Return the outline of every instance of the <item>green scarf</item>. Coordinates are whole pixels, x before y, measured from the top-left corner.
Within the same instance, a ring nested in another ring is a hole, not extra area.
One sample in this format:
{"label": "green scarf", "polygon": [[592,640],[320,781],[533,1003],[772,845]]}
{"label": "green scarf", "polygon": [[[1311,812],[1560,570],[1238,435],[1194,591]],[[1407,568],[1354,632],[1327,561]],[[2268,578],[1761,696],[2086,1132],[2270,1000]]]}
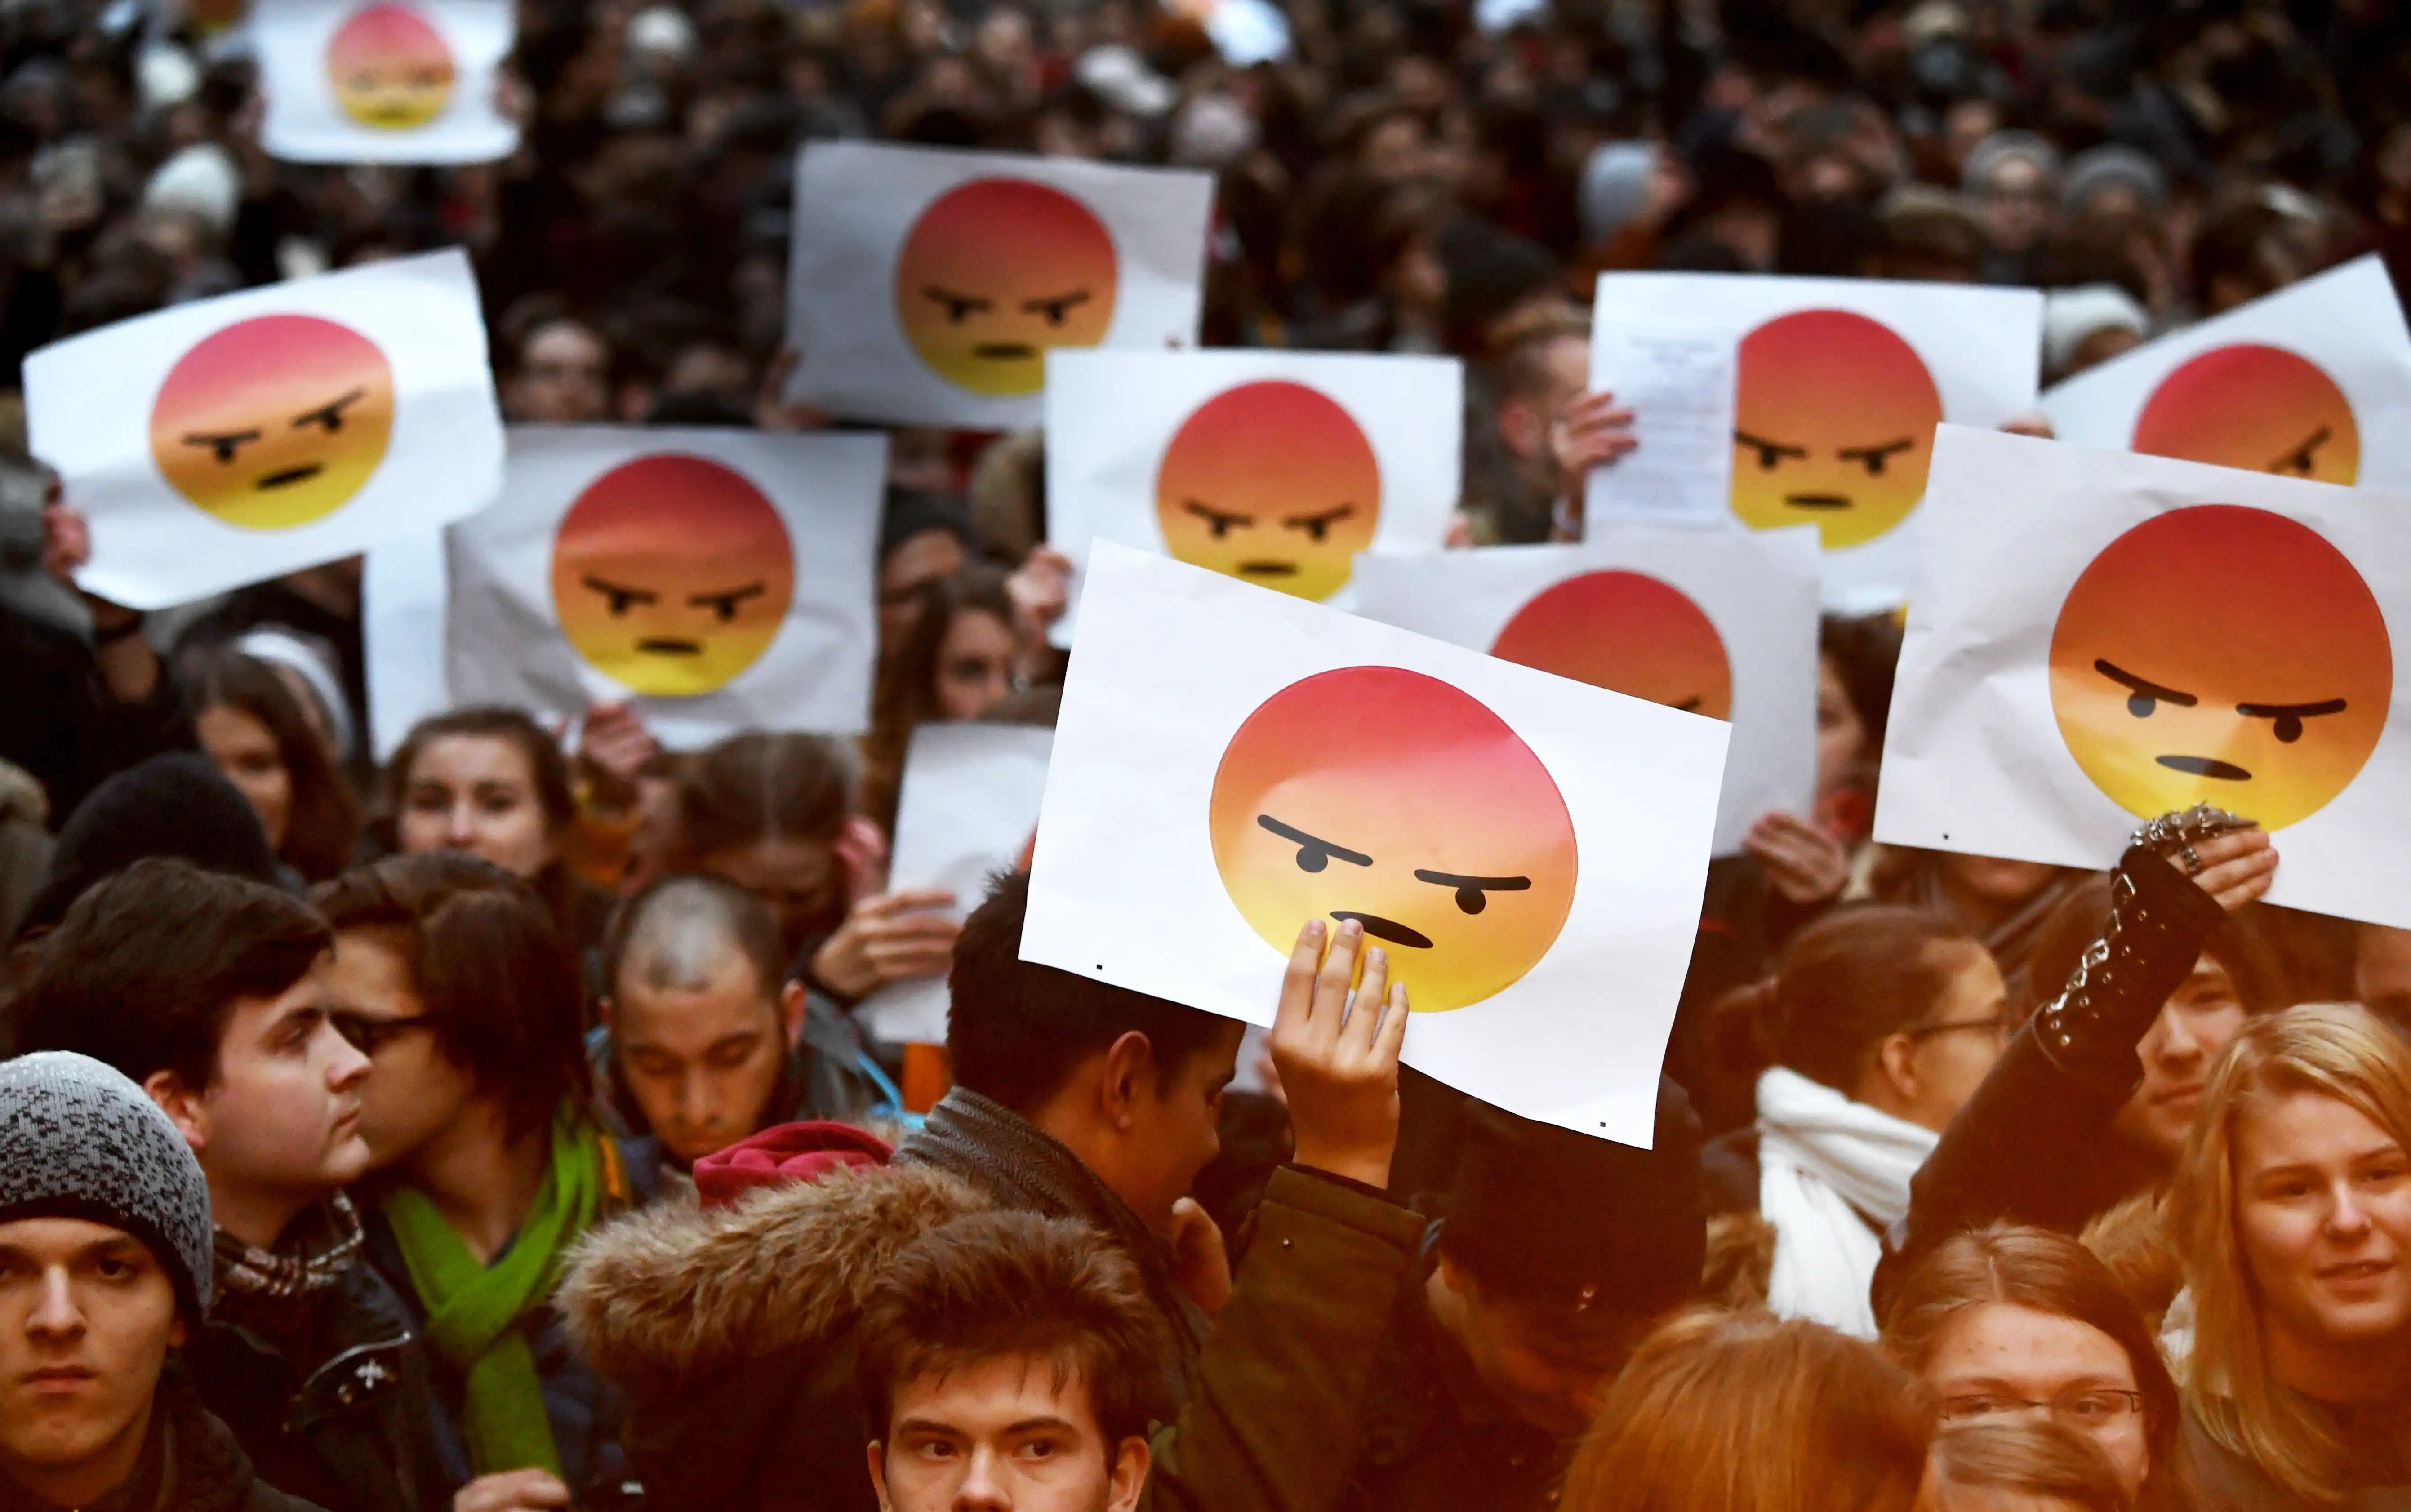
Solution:
{"label": "green scarf", "polygon": [[400,1245],[411,1281],[428,1313],[427,1333],[437,1353],[466,1374],[464,1424],[472,1465],[479,1476],[533,1467],[562,1472],[524,1324],[550,1299],[562,1252],[594,1222],[604,1184],[598,1135],[566,1106],[553,1121],[549,1167],[531,1208],[506,1251],[490,1267],[481,1263],[425,1195],[408,1186],[395,1188],[382,1204]]}

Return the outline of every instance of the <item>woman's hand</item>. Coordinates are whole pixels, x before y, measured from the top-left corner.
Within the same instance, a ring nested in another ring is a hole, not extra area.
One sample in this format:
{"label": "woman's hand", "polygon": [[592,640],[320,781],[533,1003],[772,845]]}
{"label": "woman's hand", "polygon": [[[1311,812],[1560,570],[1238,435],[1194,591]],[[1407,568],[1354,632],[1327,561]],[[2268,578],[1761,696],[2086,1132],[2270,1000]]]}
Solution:
{"label": "woman's hand", "polygon": [[1552,424],[1549,441],[1551,454],[1568,496],[1579,497],[1593,468],[1611,464],[1640,445],[1632,432],[1633,414],[1618,406],[1613,393],[1586,392],[1572,400]]}
{"label": "woman's hand", "polygon": [[1758,861],[1775,890],[1789,902],[1804,906],[1822,904],[1841,895],[1849,877],[1849,854],[1841,843],[1819,826],[1790,813],[1771,811],[1755,821],[1743,839],[1743,849]]}
{"label": "woman's hand", "polygon": [[953,893],[933,890],[898,892],[863,899],[851,908],[843,923],[815,952],[811,966],[816,981],[850,998],[857,999],[896,981],[945,974],[951,966],[954,944],[961,931],[961,923],[947,911],[957,901]]}
{"label": "woman's hand", "polygon": [[[1332,939],[1328,921],[1317,918],[1306,923],[1292,952],[1268,1044],[1290,1112],[1294,1137],[1294,1162],[1380,1188],[1387,1185],[1399,1127],[1398,1063],[1409,1015],[1406,987],[1388,981],[1386,952],[1379,946],[1366,947],[1360,923],[1346,920]],[[1360,951],[1364,954],[1361,980],[1356,971]]]}
{"label": "woman's hand", "polygon": [[2178,849],[2168,859],[2230,913],[2261,897],[2270,890],[2279,857],[2266,833],[2257,826],[2226,832]]}

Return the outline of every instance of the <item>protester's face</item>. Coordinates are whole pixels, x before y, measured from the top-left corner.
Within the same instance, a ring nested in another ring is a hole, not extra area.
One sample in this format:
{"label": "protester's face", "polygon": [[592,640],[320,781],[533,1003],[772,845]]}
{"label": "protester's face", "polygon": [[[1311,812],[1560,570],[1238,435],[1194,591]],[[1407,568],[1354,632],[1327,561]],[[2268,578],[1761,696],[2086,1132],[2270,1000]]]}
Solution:
{"label": "protester's face", "polygon": [[2116,1127],[2129,1138],[2173,1160],[2192,1129],[2211,1069],[2248,1017],[2228,971],[2214,958],[2205,953],[2199,958],[2187,979],[2170,997],[2137,1048],[2144,1077],[2117,1117]]}
{"label": "protester's face", "polygon": [[374,1169],[384,1169],[408,1157],[459,1116],[475,1093],[474,1078],[450,1059],[429,1020],[402,954],[385,939],[367,931],[340,931],[329,980],[331,1004],[352,1040],[362,1047],[371,1067],[361,1089],[359,1127]]}
{"label": "protester's face", "polygon": [[524,343],[519,371],[509,386],[513,420],[552,423],[592,423],[607,418],[609,404],[609,351],[594,333],[575,322],[561,321],[539,328]]}
{"label": "protester's face", "polygon": [[2059,868],[2047,865],[1993,857],[1951,853],[1943,855],[1940,863],[1944,878],[1957,892],[1990,904],[2012,908],[2038,895],[2058,876]]}
{"label": "protester's face", "polygon": [[[36,1486],[68,1485],[81,1467],[134,1451],[147,1426],[153,1395],[168,1352],[185,1339],[169,1274],[145,1244],[120,1230],[72,1217],[37,1217],[0,1224],[0,1469]],[[90,1487],[91,1496],[112,1488]]]}
{"label": "protester's face", "polygon": [[1817,722],[1818,790],[1820,798],[1836,791],[1859,772],[1866,742],[1866,729],[1847,690],[1838,668],[1830,658],[1819,658],[1816,713]]}
{"label": "protester's face", "polygon": [[256,812],[271,849],[282,850],[288,828],[292,797],[291,779],[272,735],[262,722],[241,709],[227,705],[212,705],[196,716],[195,726],[204,751],[224,777],[241,792]]}
{"label": "protester's face", "polygon": [[2272,1341],[2288,1340],[2300,1347],[2354,1344],[2391,1335],[2411,1323],[2411,1159],[2392,1136],[2353,1108],[2316,1092],[2301,1090],[2254,1098],[2236,1113],[2233,1136],[2239,1246],[2257,1286]]}
{"label": "protester's face", "polygon": [[1127,1144],[1136,1156],[1118,1176],[1119,1194],[1152,1227],[1162,1231],[1169,1228],[1174,1203],[1190,1193],[1199,1172],[1219,1155],[1219,1127],[1221,1095],[1235,1075],[1236,1054],[1245,1026],[1233,1023],[1223,1026],[1168,1076],[1142,1075]]}
{"label": "protester's face", "polygon": [[248,1192],[305,1206],[362,1177],[370,1166],[370,1151],[361,1132],[363,1089],[370,1061],[340,1033],[331,1019],[331,966],[323,963],[277,997],[237,999],[220,1043],[215,1078],[197,1098],[183,1098],[180,1122],[185,1124],[214,1193]]}
{"label": "protester's face", "polygon": [[2355,976],[2357,999],[2400,1027],[2411,1027],[2411,931],[2364,923],[2359,927],[2356,944]]}
{"label": "protester's face", "polygon": [[2147,1425],[2129,1394],[2139,1390],[2133,1364],[2124,1349],[2111,1336],[2081,1320],[2002,1302],[1987,1302],[1961,1310],[1941,1330],[1922,1374],[1950,1420],[1979,1420],[2033,1412],[2042,1403],[2065,1428],[2091,1436],[2110,1458],[2128,1496],[2138,1492],[2150,1469]]}
{"label": "protester's face", "polygon": [[1980,216],[1988,238],[1995,248],[2014,253],[2031,248],[2048,228],[2050,214],[2045,178],[2038,165],[2025,159],[2011,159],[1995,167],[1980,201]]}
{"label": "protester's face", "polygon": [[811,936],[837,928],[848,905],[845,871],[832,841],[767,836],[752,842],[708,852],[698,859],[698,869],[753,892],[769,906],[779,921],[783,947],[791,954],[801,950]]}
{"label": "protester's face", "polygon": [[770,1099],[780,1081],[787,1043],[777,1001],[766,994],[753,965],[732,947],[723,951],[701,987],[651,989],[634,972],[624,973],[611,1006],[612,1038],[622,1078],[650,1128],[672,1155],[689,1164],[754,1133],[771,1113]]}
{"label": "protester's face", "polygon": [[1923,1025],[1915,1031],[1908,1064],[1913,1082],[1899,1116],[1939,1132],[1974,1094],[1999,1057],[2007,1035],[2007,994],[2003,979],[1989,952],[1973,945],[1960,945],[1950,950],[1951,983]]}
{"label": "protester's face", "polygon": [[869,1464],[883,1512],[1129,1512],[1136,1504],[1147,1470],[1147,1447],[1136,1438],[1110,1444],[1096,1419],[1086,1379],[1045,1356],[1007,1356],[912,1378],[898,1385],[883,1442],[870,1445]]}
{"label": "protester's face", "polygon": [[935,673],[937,701],[942,717],[955,721],[978,719],[1012,691],[1017,647],[1012,628],[994,615],[981,610],[966,610],[954,616],[941,643]]}
{"label": "protester's face", "polygon": [[878,604],[880,643],[884,655],[901,646],[912,631],[918,612],[918,593],[928,585],[951,575],[965,564],[967,558],[961,540],[951,531],[932,528],[909,536],[889,551],[881,563]]}
{"label": "protester's face", "polygon": [[519,877],[533,878],[556,858],[556,846],[548,826],[529,756],[514,740],[499,736],[459,734],[430,739],[419,750],[404,783],[397,833],[401,850],[413,854],[446,849],[470,851]]}

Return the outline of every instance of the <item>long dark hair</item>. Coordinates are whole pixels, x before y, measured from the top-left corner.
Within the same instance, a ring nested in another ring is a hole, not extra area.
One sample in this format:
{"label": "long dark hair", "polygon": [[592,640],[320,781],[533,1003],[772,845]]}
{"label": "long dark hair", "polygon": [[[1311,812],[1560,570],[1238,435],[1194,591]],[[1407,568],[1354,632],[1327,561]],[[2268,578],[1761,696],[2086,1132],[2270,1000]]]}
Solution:
{"label": "long dark hair", "polygon": [[547,831],[555,840],[555,857],[531,882],[569,940],[580,941],[577,888],[563,857],[579,814],[568,762],[556,740],[527,711],[504,705],[472,705],[423,719],[409,731],[386,765],[371,834],[384,850],[399,851],[399,816],[418,757],[432,741],[455,736],[497,739],[513,745],[525,756]]}
{"label": "long dark hair", "polygon": [[177,659],[177,676],[197,714],[212,706],[227,707],[256,720],[268,733],[289,778],[291,807],[278,857],[313,883],[333,877],[352,862],[360,826],[359,807],[331,751],[279,674],[267,663],[225,645],[190,648]]}
{"label": "long dark hair", "polygon": [[968,611],[990,614],[1011,630],[1015,617],[1004,571],[991,564],[978,561],[921,588],[913,628],[882,669],[875,691],[871,729],[865,741],[864,812],[892,835],[904,762],[912,733],[923,722],[942,717],[937,683],[944,640],[957,618]]}

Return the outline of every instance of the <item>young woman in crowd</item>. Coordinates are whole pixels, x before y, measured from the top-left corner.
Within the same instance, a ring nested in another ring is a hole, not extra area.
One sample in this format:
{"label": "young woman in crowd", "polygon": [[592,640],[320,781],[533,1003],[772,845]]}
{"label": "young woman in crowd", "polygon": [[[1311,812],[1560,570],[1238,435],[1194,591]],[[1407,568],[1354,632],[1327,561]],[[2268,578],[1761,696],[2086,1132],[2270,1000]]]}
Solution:
{"label": "young woman in crowd", "polygon": [[1702,1308],[1675,1316],[1640,1347],[1613,1385],[1569,1469],[1559,1508],[1569,1512],[1908,1512],[1917,1503],[1936,1416],[1931,1395],[1872,1346],[1813,1323]]}
{"label": "young woman in crowd", "polygon": [[1016,615],[1001,568],[974,562],[920,590],[920,607],[912,630],[879,671],[870,732],[865,741],[864,814],[887,833],[893,833],[904,763],[913,732],[925,721],[979,719],[1024,682],[1028,649],[1016,629]]}
{"label": "young woman in crowd", "polygon": [[2185,1391],[2194,1475],[2211,1506],[2232,1509],[2400,1505],[2411,1493],[2411,1458],[2404,1427],[2411,1402],[2411,1045],[2381,1020],[2353,1005],[2305,1005],[2255,1020],[2242,1029],[2211,1081],[2198,1127],[2179,1163],[2167,1214],[2192,1293],[2195,1325]]}
{"label": "young woman in crowd", "polygon": [[[2164,817],[2140,831],[2106,886],[2107,912],[2097,914],[2085,947],[2067,954],[2055,944],[2048,970],[2068,963],[2066,983],[2028,1020],[1917,1176],[1902,1247],[1906,1258],[1959,1230],[1993,1222],[2028,1224],[2075,1233],[2114,1204],[2162,1186],[2193,1122],[2210,1066],[2256,1005],[2275,996],[2253,923],[2230,917],[2267,892],[2278,858],[2261,831],[2212,809]],[[2052,932],[2063,938],[2084,932],[2080,923],[2065,922]]]}
{"label": "young woman in crowd", "polygon": [[475,705],[426,719],[410,731],[387,765],[384,826],[390,848],[404,855],[451,850],[474,854],[532,884],[583,960],[598,949],[611,911],[609,898],[579,882],[569,870],[565,855],[579,816],[569,764],[557,742],[528,714],[514,708]]}
{"label": "young woman in crowd", "polygon": [[279,861],[304,882],[330,879],[352,862],[359,826],[358,804],[327,743],[287,684],[271,666],[230,647],[214,646],[189,650],[178,659],[175,671],[194,712],[195,727],[204,752],[252,806]]}
{"label": "young woman in crowd", "polygon": [[1944,1425],[1930,1452],[1926,1490],[1921,1512],[2129,1512],[2138,1505],[2105,1452],[2092,1440],[2047,1417]]}
{"label": "young woman in crowd", "polygon": [[1773,1227],[1776,1237],[1768,1303],[1780,1316],[1809,1317],[1866,1338],[1876,1332],[1867,1289],[1882,1255],[1881,1233],[1907,1211],[1910,1177],[1998,1055],[2009,1024],[2001,978],[1981,945],[1928,914],[1878,904],[1838,909],[1795,936],[1776,974],[1721,1004],[1720,1040],[1732,1045],[1731,1067],[1753,1077],[1757,1122],[1712,1143],[1704,1161],[1716,1207],[1757,1210]]}
{"label": "young woman in crowd", "polygon": [[1929,1252],[1903,1277],[1890,1298],[1880,1343],[1891,1357],[1934,1389],[1946,1425],[1999,1425],[2038,1413],[2089,1440],[2109,1460],[2121,1494],[2147,1512],[2174,1512],[2191,1505],[2184,1464],[2182,1414],[2176,1388],[2148,1325],[2100,1260],[2074,1239],[2044,1229],[1993,1227],[1956,1234]]}
{"label": "young woman in crowd", "polygon": [[615,1481],[620,1470],[616,1399],[570,1347],[548,1304],[563,1257],[592,1224],[631,1202],[621,1152],[593,1121],[581,1033],[582,1001],[577,967],[542,901],[524,881],[476,857],[447,850],[387,858],[321,886],[314,899],[337,933],[329,987],[336,1022],[372,1061],[359,1114],[373,1170],[364,1196],[368,1256],[403,1297],[438,1362],[439,1441],[459,1478],[529,1473],[530,1506],[553,1505]]}

